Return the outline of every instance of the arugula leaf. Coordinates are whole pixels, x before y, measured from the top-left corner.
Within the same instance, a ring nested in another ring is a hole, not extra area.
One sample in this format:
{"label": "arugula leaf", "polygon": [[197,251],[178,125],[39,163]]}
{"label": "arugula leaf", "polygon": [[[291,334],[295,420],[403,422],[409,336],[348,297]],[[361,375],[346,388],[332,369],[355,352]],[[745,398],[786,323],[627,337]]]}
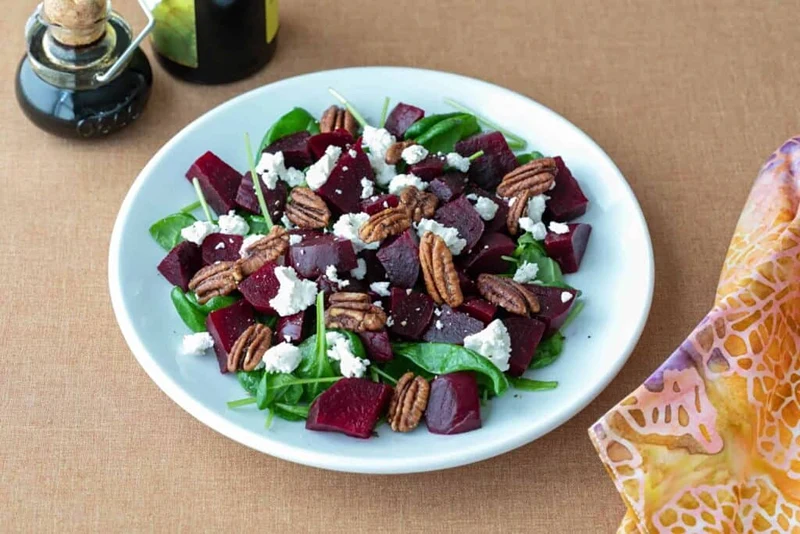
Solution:
{"label": "arugula leaf", "polygon": [[167,251],[171,250],[183,240],[181,233],[182,229],[192,225],[197,219],[189,213],[178,212],[167,216],[151,225],[149,229],[149,233],[158,244]]}
{"label": "arugula leaf", "polygon": [[472,371],[484,376],[488,380],[493,394],[500,395],[508,388],[508,381],[505,375],[490,361],[479,354],[462,346],[443,343],[426,343],[405,342],[392,344],[393,352],[409,360],[429,373],[436,375],[446,374],[459,371]]}
{"label": "arugula leaf", "polygon": [[518,155],[516,157],[518,165],[523,165],[533,160],[542,158],[545,156],[541,152],[535,151]]}
{"label": "arugula leaf", "polygon": [[556,389],[559,383],[555,381],[542,381],[529,379],[521,377],[510,377],[509,381],[514,388],[526,391],[543,391]]}
{"label": "arugula leaf", "polygon": [[246,392],[255,398],[258,385],[265,373],[264,369],[258,369],[253,371],[237,371],[237,379],[239,383]]}
{"label": "arugula leaf", "polygon": [[[327,355],[326,330],[324,320],[324,293],[319,291],[316,302],[316,334],[303,341],[299,346],[302,356],[302,360],[296,371],[297,376],[311,379],[331,377],[335,376],[334,372]],[[330,385],[325,383],[313,383],[305,385],[305,396],[310,402]]]}
{"label": "arugula leaf", "polygon": [[170,296],[172,302],[178,314],[186,326],[192,331],[197,333],[206,331],[206,314],[199,310],[183,291],[181,288],[176,286],[172,290]]}
{"label": "arugula leaf", "polygon": [[560,332],[555,332],[552,336],[542,341],[537,347],[534,355],[529,366],[530,369],[537,369],[545,367],[555,362],[562,352],[565,338]]}
{"label": "arugula leaf", "polygon": [[309,112],[302,108],[296,107],[278,119],[269,129],[262,140],[258,153],[259,155],[270,145],[277,140],[292,134],[303,131],[307,131],[313,135],[319,132],[319,127],[317,121]]}

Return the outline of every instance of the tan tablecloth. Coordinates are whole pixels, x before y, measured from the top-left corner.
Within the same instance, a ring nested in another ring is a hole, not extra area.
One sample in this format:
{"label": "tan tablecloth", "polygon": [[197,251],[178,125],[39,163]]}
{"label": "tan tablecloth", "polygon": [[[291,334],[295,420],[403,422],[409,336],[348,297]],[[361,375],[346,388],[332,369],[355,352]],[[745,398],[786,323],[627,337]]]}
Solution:
{"label": "tan tablecloth", "polygon": [[[22,29],[35,1],[9,0],[2,5],[0,72],[0,215],[0,344],[4,365],[0,381],[0,530],[38,531],[117,530],[355,531],[381,528],[394,531],[613,532],[625,510],[586,436],[586,427],[649,374],[708,310],[731,232],[759,165],[774,148],[800,129],[795,93],[800,85],[800,69],[789,60],[796,55],[797,4],[792,0],[651,2],[643,0],[504,1],[444,0],[403,2],[291,0],[282,2],[279,51],[269,67],[251,80],[223,87],[196,87],[174,81],[155,65],[157,80],[150,105],[140,123],[112,139],[94,144],[69,142],[42,133],[24,120],[13,95],[14,70],[23,50]],[[200,424],[161,393],[133,359],[114,320],[107,289],[107,245],[117,209],[136,174],[160,146],[187,123],[230,97],[273,80],[321,69],[368,64],[406,65],[448,70],[485,79],[524,93],[571,119],[604,147],[629,179],[645,211],[655,247],[657,280],[653,310],[640,344],[621,374],[591,406],[558,430],[528,446],[477,465],[437,473],[391,477],[337,474],[280,461],[240,446]],[[140,29],[144,19],[133,0],[117,0],[114,5]]]}

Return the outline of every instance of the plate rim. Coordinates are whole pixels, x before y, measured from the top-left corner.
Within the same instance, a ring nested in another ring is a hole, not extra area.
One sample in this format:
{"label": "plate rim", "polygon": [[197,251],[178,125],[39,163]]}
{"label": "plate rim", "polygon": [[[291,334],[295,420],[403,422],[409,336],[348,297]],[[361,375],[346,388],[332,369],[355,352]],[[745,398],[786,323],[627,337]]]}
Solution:
{"label": "plate rim", "polygon": [[[394,66],[360,66],[309,72],[282,79],[256,87],[223,102],[194,119],[175,134],[154,154],[138,174],[128,190],[117,214],[109,243],[108,280],[112,306],[117,323],[129,348],[144,371],[167,396],[198,421],[219,433],[245,446],[281,459],[301,464],[335,471],[368,474],[398,474],[424,472],[451,468],[478,462],[500,455],[534,441],[558,428],[581,412],[610,384],[630,358],[640,339],[651,311],[655,281],[655,266],[651,234],[639,201],[627,180],[614,161],[596,141],[579,127],[555,111],[523,94],[481,79],[445,71]],[[215,413],[193,398],[172,378],[163,371],[135,333],[131,317],[123,304],[122,286],[119,274],[122,234],[133,203],[152,168],[201,121],[224,112],[238,102],[266,89],[290,83],[304,77],[335,74],[345,76],[370,71],[376,76],[382,69],[410,75],[421,74],[451,77],[456,81],[475,83],[497,91],[525,99],[530,104],[564,121],[598,150],[599,154],[622,179],[622,185],[633,201],[636,209],[634,214],[644,230],[647,265],[643,266],[647,287],[642,314],[629,341],[621,350],[623,356],[607,369],[582,400],[553,421],[545,429],[523,432],[513,438],[487,446],[476,452],[473,448],[425,458],[361,458],[357,465],[348,458],[335,454],[298,448],[241,427],[225,417]]]}

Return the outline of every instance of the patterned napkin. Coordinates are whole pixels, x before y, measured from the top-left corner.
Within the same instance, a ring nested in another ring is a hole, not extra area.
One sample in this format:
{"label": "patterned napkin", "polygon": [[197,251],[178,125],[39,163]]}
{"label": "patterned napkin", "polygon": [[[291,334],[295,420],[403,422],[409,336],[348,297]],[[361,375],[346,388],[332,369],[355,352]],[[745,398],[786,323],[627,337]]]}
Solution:
{"label": "patterned napkin", "polygon": [[657,371],[643,384],[593,425],[589,432],[595,446],[628,509],[617,533],[778,532],[800,533],[800,283],[800,220],[798,216],[800,165],[800,136],[788,141],[769,158],[761,170],[737,226],[721,274],[713,309]]}

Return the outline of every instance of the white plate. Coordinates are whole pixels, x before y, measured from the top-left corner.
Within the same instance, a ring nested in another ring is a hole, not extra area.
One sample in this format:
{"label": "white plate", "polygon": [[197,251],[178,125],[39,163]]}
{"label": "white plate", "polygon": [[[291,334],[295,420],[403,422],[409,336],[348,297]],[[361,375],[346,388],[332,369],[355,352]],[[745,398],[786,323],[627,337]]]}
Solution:
{"label": "white plate", "polygon": [[[634,348],[644,326],[651,303],[654,275],[652,248],[644,217],[631,189],[611,159],[588,136],[558,114],[521,95],[485,82],[448,73],[404,68],[371,67],[335,70],[305,75],[277,82],[237,97],[202,116],[170,140],[143,169],[124,200],[110,242],[109,279],[113,307],[125,339],[142,367],[166,394],[201,422],[242,444],[283,459],[327,469],[366,473],[407,473],[449,468],[496,456],[534,440],[562,424],[593,400],[620,370]],[[590,208],[581,221],[593,224],[592,236],[579,273],[568,276],[568,282],[584,291],[585,309],[567,330],[565,352],[554,365],[527,376],[560,382],[558,389],[546,392],[513,392],[493,401],[482,412],[483,428],[453,437],[429,434],[423,426],[408,434],[393,433],[384,425],[378,438],[360,440],[332,433],[306,431],[302,424],[276,420],[269,432],[264,429],[264,414],[252,408],[228,410],[225,402],[245,396],[233,376],[220,376],[214,355],[201,358],[177,355],[182,335],[188,332],[170,304],[170,284],[157,273],[156,266],[166,253],[149,237],[148,228],[155,221],[196,199],[184,174],[196,158],[209,149],[242,172],[247,167],[242,133],[249,131],[255,143],[272,122],[294,106],[301,106],[318,116],[333,101],[326,88],[338,88],[368,119],[377,120],[384,96],[421,107],[428,113],[453,111],[442,102],[446,95],[472,108],[526,138],[531,149],[563,157],[590,200]]]}

